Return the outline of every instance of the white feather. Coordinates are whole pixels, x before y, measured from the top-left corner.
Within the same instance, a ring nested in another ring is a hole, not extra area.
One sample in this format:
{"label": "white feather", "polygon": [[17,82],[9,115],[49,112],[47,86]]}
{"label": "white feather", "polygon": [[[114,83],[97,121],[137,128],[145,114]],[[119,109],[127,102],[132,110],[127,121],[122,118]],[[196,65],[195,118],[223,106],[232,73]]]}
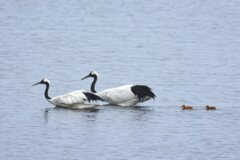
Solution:
{"label": "white feather", "polygon": [[66,107],[72,106],[78,104],[84,104],[86,100],[87,102],[87,97],[83,94],[83,90],[80,90],[72,92],[66,94],[54,97],[48,100],[51,103],[57,106],[61,106]]}
{"label": "white feather", "polygon": [[95,94],[97,95],[107,102],[111,104],[123,106],[129,106],[134,105],[140,102],[139,98],[132,93],[131,88],[134,85],[124,85],[119,87],[108,89],[98,92]]}

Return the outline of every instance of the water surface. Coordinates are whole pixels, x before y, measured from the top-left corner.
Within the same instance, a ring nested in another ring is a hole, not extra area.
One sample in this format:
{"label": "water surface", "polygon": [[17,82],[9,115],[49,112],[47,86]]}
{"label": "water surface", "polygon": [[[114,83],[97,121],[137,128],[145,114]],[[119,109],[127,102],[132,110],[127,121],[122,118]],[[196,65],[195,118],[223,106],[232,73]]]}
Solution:
{"label": "water surface", "polygon": [[[28,0],[20,1],[12,0],[6,1],[0,0],[0,66],[1,90],[0,99],[1,103],[0,122],[0,159],[17,160],[21,159],[48,160],[107,159],[111,160],[140,159],[164,159],[169,160],[216,159],[238,160],[240,155],[239,101],[240,85],[239,81],[240,77],[240,27],[240,2],[236,0],[207,1],[147,0],[141,1],[133,0],[129,1],[125,0],[116,1],[104,0],[97,1],[87,0],[59,0],[34,1]],[[138,107],[99,106],[96,110],[71,110],[54,108],[43,97],[44,86],[30,86],[45,77],[51,81],[50,96],[62,94],[79,89],[89,90],[91,80],[80,81],[90,70],[96,70],[101,75],[96,90],[101,90],[126,84],[145,84],[151,87],[157,96],[155,101],[151,100]],[[195,105],[195,111],[183,111],[179,109],[182,104]],[[203,107],[208,104],[218,106],[217,111],[205,111]]]}

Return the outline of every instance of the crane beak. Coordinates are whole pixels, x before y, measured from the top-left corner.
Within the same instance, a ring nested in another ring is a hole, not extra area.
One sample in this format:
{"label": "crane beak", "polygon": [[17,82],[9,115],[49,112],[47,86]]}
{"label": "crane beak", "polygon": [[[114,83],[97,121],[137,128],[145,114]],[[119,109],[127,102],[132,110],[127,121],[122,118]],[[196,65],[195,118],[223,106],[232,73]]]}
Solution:
{"label": "crane beak", "polygon": [[40,84],[42,83],[40,82],[38,82],[32,85],[33,86]]}
{"label": "crane beak", "polygon": [[91,76],[89,75],[88,75],[84,77],[80,80],[83,80]]}

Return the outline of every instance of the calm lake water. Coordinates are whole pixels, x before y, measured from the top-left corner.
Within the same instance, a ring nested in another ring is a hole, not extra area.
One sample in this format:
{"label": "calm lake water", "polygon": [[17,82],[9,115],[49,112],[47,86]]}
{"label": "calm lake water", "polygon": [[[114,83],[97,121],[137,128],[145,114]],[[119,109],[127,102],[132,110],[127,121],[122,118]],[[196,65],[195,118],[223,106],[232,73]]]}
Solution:
{"label": "calm lake water", "polygon": [[[240,95],[240,1],[235,0],[214,0],[208,1],[186,0],[121,0],[117,1],[111,0],[47,0],[43,1],[39,0],[0,0],[0,66],[1,90],[0,99],[1,103],[0,120],[0,160],[7,160],[102,160],[143,160],[147,159],[186,160],[223,160],[238,160],[240,156]],[[79,80],[92,70],[96,70],[101,75],[96,89],[101,90],[126,84],[145,84],[150,86],[157,95],[156,101],[151,100],[138,107],[99,106],[97,110],[79,110],[57,109],[47,102],[43,96],[44,86],[30,86],[45,77],[51,81],[50,96],[54,96],[80,89],[89,90],[91,80]],[[182,111],[179,107],[183,104],[194,105],[195,109],[191,111]],[[217,111],[205,111],[204,106],[208,104],[217,106]]]}

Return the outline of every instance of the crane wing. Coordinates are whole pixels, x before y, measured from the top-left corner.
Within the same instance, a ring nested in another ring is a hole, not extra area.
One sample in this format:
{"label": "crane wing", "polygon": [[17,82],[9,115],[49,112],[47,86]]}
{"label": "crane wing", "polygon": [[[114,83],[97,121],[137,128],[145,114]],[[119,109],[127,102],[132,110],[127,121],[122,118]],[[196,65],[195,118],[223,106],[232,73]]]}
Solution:
{"label": "crane wing", "polygon": [[52,99],[48,100],[55,105],[62,106],[67,106],[77,104],[82,104],[86,101],[88,100],[86,96],[84,95],[82,90],[78,90],[80,91],[76,91],[54,97]]}
{"label": "crane wing", "polygon": [[130,101],[134,99],[138,99],[132,92],[130,87],[134,85],[125,85],[120,87],[115,88],[107,89],[99,92],[96,94],[104,100],[112,104],[119,104],[124,103],[128,101]]}
{"label": "crane wing", "polygon": [[88,102],[100,100],[104,101],[103,100],[103,99],[93,93],[82,91],[84,90],[79,90],[77,91],[71,92],[66,94],[54,97],[53,98],[49,100],[52,104],[59,106],[63,106],[65,107],[77,104],[85,104],[83,103]]}

